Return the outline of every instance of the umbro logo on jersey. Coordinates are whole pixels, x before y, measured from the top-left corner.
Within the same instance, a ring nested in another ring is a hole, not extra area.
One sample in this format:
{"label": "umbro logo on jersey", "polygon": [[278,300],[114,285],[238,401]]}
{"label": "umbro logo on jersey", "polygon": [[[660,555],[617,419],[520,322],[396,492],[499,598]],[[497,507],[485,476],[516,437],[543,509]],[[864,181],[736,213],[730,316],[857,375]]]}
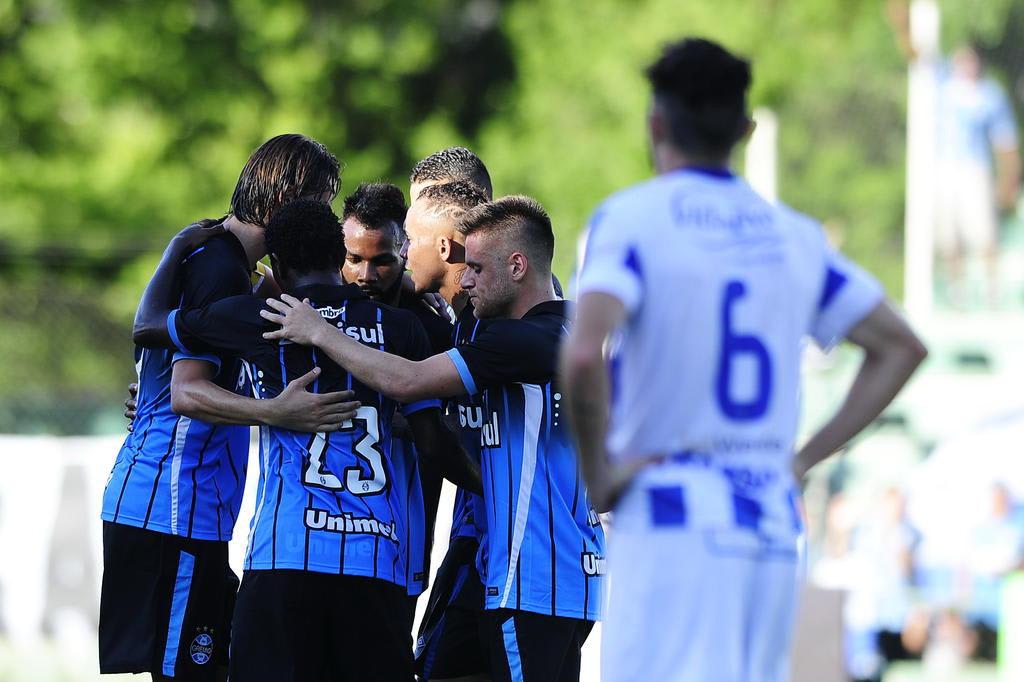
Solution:
{"label": "umbro logo on jersey", "polygon": [[317,308],[317,312],[326,320],[332,320],[344,315],[346,309],[344,306],[339,308],[327,307]]}

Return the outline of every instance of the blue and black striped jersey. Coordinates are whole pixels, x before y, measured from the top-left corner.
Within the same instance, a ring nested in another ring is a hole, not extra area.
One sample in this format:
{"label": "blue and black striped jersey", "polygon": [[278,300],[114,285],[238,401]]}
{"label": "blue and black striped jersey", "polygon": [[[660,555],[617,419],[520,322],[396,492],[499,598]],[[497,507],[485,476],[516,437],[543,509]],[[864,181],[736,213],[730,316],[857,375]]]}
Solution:
{"label": "blue and black striped jersey", "polygon": [[[291,569],[379,578],[405,587],[408,579],[409,490],[407,463],[395,461],[392,449],[392,419],[399,404],[354,380],[351,375],[314,348],[290,343],[263,340],[262,334],[274,326],[259,315],[264,300],[242,295],[199,310],[171,312],[167,326],[178,348],[195,352],[218,349],[236,353],[245,360],[257,399],[277,396],[290,381],[319,366],[322,372],[311,388],[315,393],[352,389],[361,405],[356,416],[342,430],[330,433],[301,433],[275,427],[260,427],[261,470],[255,516],[250,525],[249,545],[244,565],[246,570]],[[428,358],[431,349],[422,325],[411,313],[372,302],[356,286],[312,285],[289,292],[299,298],[308,298],[321,315],[348,336],[374,348],[414,360]],[[405,415],[440,406],[436,399],[400,407]]]}
{"label": "blue and black striped jersey", "polygon": [[[171,410],[170,387],[173,362],[183,359],[201,359],[217,366],[216,383],[230,390],[246,390],[239,361],[231,356],[174,352],[169,350],[136,348],[135,356],[139,379],[138,406],[133,432],[128,435],[116,459],[104,493],[101,517],[105,520],[174,535],[204,540],[228,541],[231,537],[243,495],[249,445],[249,427],[213,425],[176,414]],[[220,234],[189,255],[182,267],[182,308],[206,306],[224,298],[250,292],[250,266],[242,245],[233,234]]]}
{"label": "blue and black striped jersey", "polygon": [[567,328],[567,302],[551,301],[534,306],[522,319],[491,320],[471,341],[448,352],[469,395],[483,395],[482,423],[479,430],[487,532],[481,555],[485,563],[483,575],[487,609],[509,608],[556,616],[598,620],[601,615],[604,588],[605,542],[600,519],[589,503],[569,430],[561,413],[561,397],[556,381],[557,358],[560,341]]}

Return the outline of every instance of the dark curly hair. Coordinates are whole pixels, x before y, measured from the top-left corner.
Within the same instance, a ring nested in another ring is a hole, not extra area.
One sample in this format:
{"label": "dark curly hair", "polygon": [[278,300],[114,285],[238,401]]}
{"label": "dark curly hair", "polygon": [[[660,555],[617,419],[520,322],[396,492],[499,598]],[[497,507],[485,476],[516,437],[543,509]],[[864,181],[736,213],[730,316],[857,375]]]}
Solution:
{"label": "dark curly hair", "polygon": [[270,139],[254,151],[240,175],[232,196],[230,212],[238,219],[251,224],[265,226],[272,215],[284,204],[305,197],[324,197],[327,202],[333,201],[340,187],[340,166],[338,160],[322,143],[300,134],[283,134]]}
{"label": "dark curly hair", "polygon": [[404,194],[400,188],[395,185],[387,183],[364,183],[359,185],[355,191],[345,199],[342,218],[343,223],[351,217],[368,229],[379,230],[395,230],[393,236],[398,243],[404,233],[404,223],[407,210]]}
{"label": "dark curly hair", "polygon": [[269,253],[273,254],[283,267],[302,273],[340,269],[345,257],[343,232],[337,216],[328,204],[311,199],[299,199],[283,206],[273,215],[265,229],[266,246]]}
{"label": "dark curly hair", "polygon": [[480,158],[472,151],[464,147],[450,147],[431,154],[416,164],[410,175],[410,183],[417,183],[431,180],[438,181],[469,181],[474,183],[484,191],[488,201],[493,197],[492,181],[486,167]]}
{"label": "dark curly hair", "polygon": [[704,156],[720,157],[726,155],[745,133],[748,122],[746,107],[746,95],[752,80],[750,63],[732,54],[716,43],[701,38],[688,38],[665,47],[661,55],[646,71],[657,103],[664,113],[672,140],[682,151]]}
{"label": "dark curly hair", "polygon": [[462,234],[468,236],[475,233],[495,233],[508,235],[513,245],[530,256],[541,271],[549,271],[554,251],[554,237],[552,225],[549,215],[540,203],[530,197],[519,195],[505,196],[493,202],[480,205],[466,212],[462,217],[457,227]]}

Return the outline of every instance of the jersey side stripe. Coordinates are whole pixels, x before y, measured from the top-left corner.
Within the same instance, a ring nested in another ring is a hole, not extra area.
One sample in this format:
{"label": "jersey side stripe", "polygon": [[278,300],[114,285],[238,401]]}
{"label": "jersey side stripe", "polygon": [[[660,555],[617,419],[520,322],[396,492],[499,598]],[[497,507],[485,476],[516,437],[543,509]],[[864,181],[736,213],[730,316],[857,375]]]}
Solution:
{"label": "jersey side stripe", "polygon": [[519,491],[513,528],[513,537],[505,588],[501,608],[507,608],[509,593],[514,574],[518,567],[519,555],[525,535],[531,495],[537,462],[538,443],[543,412],[543,402],[541,386],[531,384],[523,384],[524,402],[524,420],[523,455]]}
{"label": "jersey side stripe", "polygon": [[179,487],[179,482],[183,453],[187,439],[188,433],[192,420],[182,415],[178,421],[178,426],[173,443],[173,455],[171,465],[170,488],[170,522],[171,534],[178,535]]}

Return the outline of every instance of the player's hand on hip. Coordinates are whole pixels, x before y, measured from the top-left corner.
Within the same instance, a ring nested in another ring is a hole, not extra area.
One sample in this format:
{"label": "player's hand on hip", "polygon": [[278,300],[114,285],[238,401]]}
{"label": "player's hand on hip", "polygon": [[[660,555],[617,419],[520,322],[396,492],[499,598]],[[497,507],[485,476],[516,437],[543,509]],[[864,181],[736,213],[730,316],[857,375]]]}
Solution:
{"label": "player's hand on hip", "polygon": [[315,368],[304,375],[289,382],[281,394],[272,400],[274,407],[270,412],[272,416],[272,425],[290,430],[307,433],[338,431],[346,421],[354,418],[360,405],[353,391],[345,391],[320,394],[308,391],[308,387],[317,380],[321,372],[320,368]]}
{"label": "player's hand on hip", "polygon": [[133,426],[137,411],[137,405],[138,383],[133,382],[128,385],[129,396],[124,402],[125,408],[124,415],[128,420],[127,430],[130,432],[133,431]]}
{"label": "player's hand on hip", "polygon": [[263,337],[268,340],[275,340],[286,339],[302,345],[316,345],[317,334],[331,327],[310,304],[308,299],[301,301],[294,297],[283,293],[280,300],[271,298],[265,302],[272,310],[263,310],[259,313],[265,319],[281,326],[279,330],[264,333]]}
{"label": "player's hand on hip", "polygon": [[601,513],[614,510],[618,503],[631,487],[637,477],[644,469],[657,464],[664,460],[664,456],[656,455],[647,457],[632,459],[622,463],[609,465],[604,480],[598,483],[596,491],[590,490],[591,501],[595,509]]}

